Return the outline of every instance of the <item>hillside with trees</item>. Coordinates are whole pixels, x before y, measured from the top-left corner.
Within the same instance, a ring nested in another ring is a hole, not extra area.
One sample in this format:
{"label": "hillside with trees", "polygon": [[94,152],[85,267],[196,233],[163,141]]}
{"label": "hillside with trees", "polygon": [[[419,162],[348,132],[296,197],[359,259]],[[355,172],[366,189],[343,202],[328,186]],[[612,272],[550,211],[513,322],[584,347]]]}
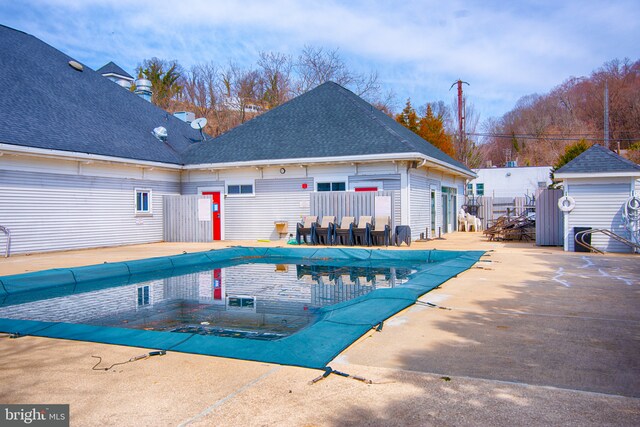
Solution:
{"label": "hillside with trees", "polygon": [[233,63],[223,65],[211,62],[196,65],[187,70],[183,69],[178,62],[156,58],[146,59],[136,69],[138,76],[148,78],[153,84],[152,102],[170,112],[186,110],[194,112],[197,117],[206,117],[208,122],[204,132],[217,136],[248,120],[293,98],[327,81],[333,81],[346,87],[388,113],[393,109],[390,102],[392,95],[383,96],[376,72],[357,73],[349,69],[337,51],[306,46],[296,59],[280,53],[261,52],[254,66],[246,68]]}
{"label": "hillside with trees", "polygon": [[637,156],[640,145],[640,61],[632,62],[626,59],[607,62],[588,77],[571,77],[548,93],[543,95],[533,94],[521,98],[513,109],[500,118],[484,122],[484,132],[476,135],[485,139],[480,147],[483,160],[499,166],[510,160],[515,160],[522,166],[554,165],[565,151],[566,147],[581,141],[589,145],[596,143],[604,145],[604,129],[605,83],[608,89],[609,109],[609,148],[620,149],[630,158]]}
{"label": "hillside with trees", "polygon": [[296,58],[276,52],[262,52],[253,66],[247,68],[231,63],[222,65],[211,62],[196,65],[185,71],[177,62],[154,58],[143,61],[135,72],[153,82],[153,103],[170,112],[186,110],[209,120],[205,131],[214,137],[329,80],[343,85],[451,156],[473,168],[489,165],[502,166],[508,161],[516,161],[519,166],[555,165],[568,146],[580,141],[588,145],[595,143],[604,144],[604,115],[605,83],[608,91],[609,107],[609,146],[613,149],[620,148],[625,155],[636,162],[640,161],[640,61],[614,60],[606,63],[587,77],[572,77],[546,94],[533,94],[522,97],[511,111],[499,118],[485,120],[482,124],[472,102],[463,98],[465,134],[461,136],[457,130],[458,116],[457,98],[448,106],[443,101],[429,102],[415,109],[408,100],[403,110],[396,114],[394,96],[390,91],[384,94],[376,72],[358,73],[351,70],[336,50],[306,46]]}

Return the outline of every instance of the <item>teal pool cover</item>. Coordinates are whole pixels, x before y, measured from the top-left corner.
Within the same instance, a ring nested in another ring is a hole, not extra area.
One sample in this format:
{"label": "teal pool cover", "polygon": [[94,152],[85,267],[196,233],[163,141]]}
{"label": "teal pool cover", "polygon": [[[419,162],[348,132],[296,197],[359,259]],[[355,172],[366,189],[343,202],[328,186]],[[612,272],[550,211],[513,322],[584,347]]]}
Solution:
{"label": "teal pool cover", "polygon": [[382,250],[319,248],[267,248],[235,247],[227,249],[73,268],[57,269],[0,277],[0,305],[12,304],[108,287],[118,283],[127,283],[160,277],[168,271],[183,272],[202,270],[205,265],[223,266],[268,259],[273,262],[291,261],[296,262],[330,261],[332,265],[352,266],[360,264],[391,265],[395,262],[412,262],[418,267],[406,283],[393,288],[378,289],[351,300],[320,308],[318,322],[292,335],[275,341],[256,340],[182,333],[140,330],[66,323],[0,318],[0,331],[7,333],[86,341],[249,360],[319,369],[324,369],[331,360],[369,330],[395,314],[415,303],[419,297],[474,265],[485,251],[397,250]]}

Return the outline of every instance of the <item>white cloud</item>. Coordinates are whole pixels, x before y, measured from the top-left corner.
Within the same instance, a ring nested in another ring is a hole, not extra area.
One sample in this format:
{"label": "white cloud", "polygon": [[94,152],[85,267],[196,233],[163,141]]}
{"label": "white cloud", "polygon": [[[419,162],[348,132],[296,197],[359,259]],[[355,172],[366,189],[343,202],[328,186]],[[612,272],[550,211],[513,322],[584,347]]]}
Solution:
{"label": "white cloud", "polygon": [[338,49],[346,60],[363,69],[378,69],[381,78],[403,99],[410,96],[420,104],[428,100],[450,100],[449,85],[460,77],[470,82],[469,95],[484,117],[501,114],[510,109],[518,98],[532,92],[546,92],[572,75],[586,75],[606,61],[636,54],[640,30],[637,18],[640,14],[640,3],[632,1],[545,1],[507,2],[492,0],[477,2],[457,0],[446,2],[432,0],[393,2],[359,0],[355,2],[274,0],[218,1],[176,1],[145,0],[136,2],[113,0],[70,2],[66,0],[41,0],[28,9],[22,5],[0,5],[0,21],[35,35],[71,55],[96,67],[112,59],[131,70],[143,59],[154,56],[177,60],[187,67],[195,63],[209,61],[224,63],[230,60],[245,65],[253,64],[259,51],[276,51],[296,55],[306,43]]}

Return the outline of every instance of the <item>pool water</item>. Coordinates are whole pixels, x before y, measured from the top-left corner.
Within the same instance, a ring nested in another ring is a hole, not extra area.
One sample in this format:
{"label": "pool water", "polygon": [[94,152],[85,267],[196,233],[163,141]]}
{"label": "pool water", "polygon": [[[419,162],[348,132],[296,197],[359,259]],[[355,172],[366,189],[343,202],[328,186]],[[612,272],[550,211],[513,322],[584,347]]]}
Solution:
{"label": "pool water", "polygon": [[15,304],[0,306],[0,318],[23,319],[51,322],[61,322],[136,329],[264,340],[276,340],[290,335],[316,322],[320,308],[350,300],[381,288],[391,288],[406,282],[414,269],[409,266],[393,267],[342,267],[323,264],[282,264],[251,263],[204,270],[152,280],[106,287],[94,290]]}
{"label": "pool water", "polygon": [[331,361],[356,340],[385,320],[411,306],[421,296],[470,268],[484,255],[483,251],[412,250],[408,251],[351,248],[279,247],[267,248],[231,247],[225,249],[71,268],[62,268],[0,277],[0,331],[18,336],[33,336],[84,341],[231,358],[325,370]]}

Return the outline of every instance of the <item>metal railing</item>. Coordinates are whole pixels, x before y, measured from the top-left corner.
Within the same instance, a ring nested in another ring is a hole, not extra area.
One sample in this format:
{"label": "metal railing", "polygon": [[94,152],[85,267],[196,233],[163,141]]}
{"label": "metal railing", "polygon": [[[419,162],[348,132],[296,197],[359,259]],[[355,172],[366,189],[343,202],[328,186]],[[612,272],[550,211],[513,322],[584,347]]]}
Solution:
{"label": "metal railing", "polygon": [[5,252],[5,258],[8,258],[10,255],[11,234],[9,229],[3,226],[0,226],[0,232],[3,232],[7,237],[6,247]]}
{"label": "metal railing", "polygon": [[633,242],[607,229],[592,229],[590,230],[586,230],[576,233],[574,239],[576,243],[592,251],[600,254],[604,254],[604,251],[596,248],[584,240],[585,236],[590,235],[596,233],[601,233],[611,238],[628,246],[634,250],[634,252],[640,252],[640,245]]}

